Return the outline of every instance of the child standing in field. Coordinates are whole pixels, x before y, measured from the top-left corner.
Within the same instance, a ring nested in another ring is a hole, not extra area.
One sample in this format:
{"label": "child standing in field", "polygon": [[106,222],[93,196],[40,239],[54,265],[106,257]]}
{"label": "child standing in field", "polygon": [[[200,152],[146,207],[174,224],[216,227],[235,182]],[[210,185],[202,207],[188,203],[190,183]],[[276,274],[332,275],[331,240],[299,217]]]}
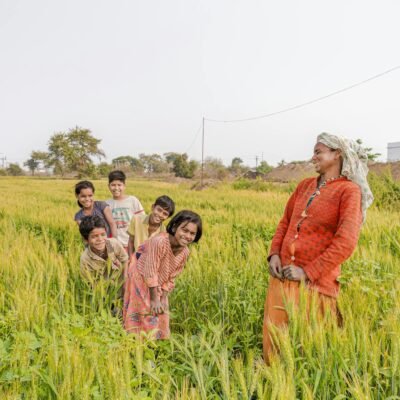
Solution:
{"label": "child standing in field", "polygon": [[162,222],[174,214],[175,208],[174,202],[169,196],[164,195],[157,198],[151,209],[151,213],[147,216],[143,214],[134,215],[129,226],[128,232],[129,236],[128,249],[128,255],[131,256],[139,247],[143,243],[148,239],[151,238],[161,232],[165,232],[165,227]]}
{"label": "child standing in field", "polygon": [[123,171],[116,170],[111,172],[108,177],[109,181],[109,185],[108,186],[113,198],[106,201],[111,209],[112,215],[116,223],[117,231],[116,237],[122,244],[127,251],[128,249],[129,235],[127,231],[131,220],[134,215],[140,214],[144,214],[143,208],[139,200],[133,196],[127,196],[125,193],[126,185],[125,187],[126,176]]}
{"label": "child standing in field", "polygon": [[81,273],[84,279],[90,284],[93,289],[97,287],[101,281],[106,284],[106,292],[114,291],[116,297],[122,298],[122,291],[124,272],[126,270],[128,259],[126,252],[117,239],[113,238],[107,238],[105,222],[101,217],[96,215],[83,217],[78,228],[87,246],[81,255],[80,264]]}
{"label": "child standing in field", "polygon": [[130,333],[153,332],[156,339],[166,339],[170,336],[168,295],[173,290],[175,278],[182,272],[189,255],[188,244],[199,241],[202,235],[202,222],[199,215],[189,210],[182,210],[172,218],[167,227],[167,232],[161,233],[145,242],[139,248],[131,259],[126,278],[124,300],[123,317],[125,329]]}
{"label": "child standing in field", "polygon": [[84,216],[97,216],[104,220],[108,237],[117,237],[117,231],[115,222],[112,216],[111,210],[109,206],[106,202],[102,201],[95,201],[94,198],[95,189],[93,184],[89,181],[79,181],[75,186],[75,195],[77,199],[78,204],[81,210],[76,213],[74,219],[79,225]]}

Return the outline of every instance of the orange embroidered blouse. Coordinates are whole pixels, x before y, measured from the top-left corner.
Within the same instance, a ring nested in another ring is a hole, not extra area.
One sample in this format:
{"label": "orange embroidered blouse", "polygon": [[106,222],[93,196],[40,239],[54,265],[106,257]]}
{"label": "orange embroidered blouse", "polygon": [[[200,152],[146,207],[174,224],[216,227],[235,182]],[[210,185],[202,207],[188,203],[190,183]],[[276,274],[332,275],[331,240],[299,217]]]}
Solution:
{"label": "orange embroidered blouse", "polygon": [[[303,268],[309,279],[309,286],[326,295],[333,297],[337,297],[339,290],[340,265],[352,254],[357,244],[362,221],[361,200],[361,192],[359,186],[344,177],[342,177],[329,182],[319,190],[319,194],[315,197],[307,210],[307,217],[301,218],[310,197],[317,189],[317,178],[308,178],[299,183],[295,191],[291,196],[286,206],[284,215],[279,224],[272,241],[269,257],[275,254],[279,255],[283,266],[292,264]],[[299,230],[296,225],[302,220]]]}

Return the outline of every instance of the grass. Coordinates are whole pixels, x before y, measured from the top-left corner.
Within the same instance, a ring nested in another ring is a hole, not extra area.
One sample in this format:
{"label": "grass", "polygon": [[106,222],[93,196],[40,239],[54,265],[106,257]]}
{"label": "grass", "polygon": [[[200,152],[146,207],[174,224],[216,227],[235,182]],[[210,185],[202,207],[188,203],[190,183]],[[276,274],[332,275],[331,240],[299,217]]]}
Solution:
{"label": "grass", "polygon": [[[79,276],[79,261],[82,245],[73,217],[77,208],[73,194],[73,182],[22,178],[0,178],[0,189],[3,194],[0,213],[0,399],[330,399],[400,399],[400,213],[381,206],[370,210],[355,255],[343,265],[341,294],[339,304],[345,319],[344,328],[338,328],[327,320],[324,324],[313,317],[307,322],[303,312],[291,313],[290,327],[277,335],[283,353],[267,368],[261,360],[263,306],[268,280],[266,257],[269,244],[289,194],[284,188],[267,187],[265,191],[236,189],[226,184],[200,192],[190,191],[188,186],[155,182],[129,182],[129,192],[135,194],[147,210],[158,195],[167,194],[177,202],[177,209],[190,208],[200,213],[204,221],[204,236],[199,244],[193,246],[190,260],[171,297],[172,339],[165,342],[139,342],[124,332],[118,320],[110,315],[108,301],[102,302],[92,295]],[[105,181],[95,181],[97,199],[109,198]]]}

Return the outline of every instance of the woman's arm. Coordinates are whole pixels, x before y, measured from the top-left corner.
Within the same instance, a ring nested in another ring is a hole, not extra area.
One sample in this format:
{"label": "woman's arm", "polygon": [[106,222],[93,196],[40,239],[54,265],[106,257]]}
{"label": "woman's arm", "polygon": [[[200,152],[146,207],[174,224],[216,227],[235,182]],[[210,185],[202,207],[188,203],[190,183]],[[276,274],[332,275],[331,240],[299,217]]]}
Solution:
{"label": "woman's arm", "polygon": [[296,189],[292,194],[289,199],[286,205],[283,216],[278,225],[274,236],[271,243],[271,248],[269,253],[268,262],[274,254],[279,256],[283,240],[285,236],[288,229],[293,212],[297,196],[299,185]]}
{"label": "woman's arm", "polygon": [[331,243],[328,247],[321,255],[311,262],[303,267],[307,276],[312,282],[316,281],[325,274],[342,263],[351,256],[357,244],[362,221],[361,198],[361,191],[357,188],[351,187],[343,192],[340,202],[339,219],[337,229]]}

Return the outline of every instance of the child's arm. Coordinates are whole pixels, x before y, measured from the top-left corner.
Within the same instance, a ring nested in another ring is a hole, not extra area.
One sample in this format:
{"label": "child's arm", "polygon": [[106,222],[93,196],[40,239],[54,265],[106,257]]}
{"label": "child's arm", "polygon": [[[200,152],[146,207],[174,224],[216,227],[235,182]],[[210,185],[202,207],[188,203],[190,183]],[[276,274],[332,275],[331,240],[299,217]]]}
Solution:
{"label": "child's arm", "polygon": [[156,287],[150,287],[150,309],[151,313],[156,314],[162,314],[164,311],[163,306],[161,302],[160,297],[158,293],[158,288]]}
{"label": "child's arm", "polygon": [[134,246],[135,230],[136,224],[135,217],[134,215],[130,222],[127,232],[129,236],[128,247],[128,253],[129,259],[135,250]]}
{"label": "child's arm", "polygon": [[128,255],[130,259],[131,257],[131,256],[134,252],[135,251],[134,244],[134,236],[133,236],[129,234],[128,249]]}
{"label": "child's arm", "polygon": [[106,207],[105,207],[103,212],[106,220],[111,230],[111,234],[113,238],[117,238],[117,227],[115,222],[112,216],[111,208],[108,206]]}

